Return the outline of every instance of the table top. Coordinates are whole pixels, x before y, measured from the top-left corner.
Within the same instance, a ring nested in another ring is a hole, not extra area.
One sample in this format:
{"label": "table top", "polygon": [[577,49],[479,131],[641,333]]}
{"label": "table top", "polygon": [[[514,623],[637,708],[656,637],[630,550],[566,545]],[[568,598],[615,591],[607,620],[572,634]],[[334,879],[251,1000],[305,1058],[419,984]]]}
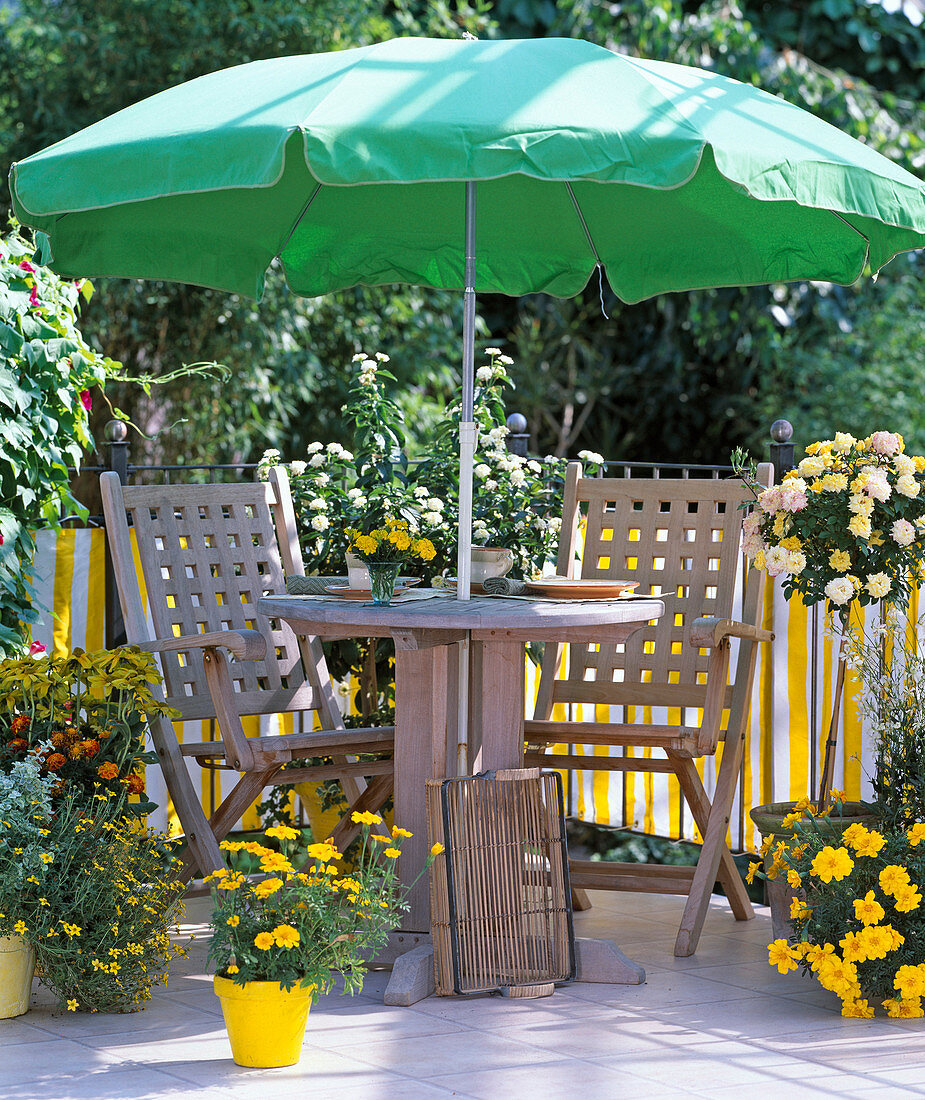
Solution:
{"label": "table top", "polygon": [[362,601],[308,598],[286,595],[263,596],[257,603],[258,613],[289,622],[299,632],[325,637],[366,636],[399,636],[410,631],[420,635],[431,634],[436,644],[462,639],[467,633],[476,641],[499,639],[582,641],[619,641],[640,624],[658,619],[666,609],[661,599],[618,599],[585,601],[564,600],[558,601],[474,597],[467,602],[452,598],[433,598],[378,606]]}

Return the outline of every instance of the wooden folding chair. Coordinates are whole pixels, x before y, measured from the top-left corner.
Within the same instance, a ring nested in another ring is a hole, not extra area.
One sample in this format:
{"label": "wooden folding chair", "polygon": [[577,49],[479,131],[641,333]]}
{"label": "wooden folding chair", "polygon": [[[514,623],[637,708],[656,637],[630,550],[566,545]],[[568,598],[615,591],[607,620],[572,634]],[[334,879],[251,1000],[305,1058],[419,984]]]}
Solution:
{"label": "wooden folding chair", "polygon": [[[581,888],[606,888],[689,895],[674,949],[678,957],[695,951],[715,881],[721,882],[736,918],[745,921],[754,913],[727,844],[727,831],[743,759],[745,733],[759,641],[769,641],[774,635],[759,627],[764,574],[745,565],[741,551],[742,502],[751,495],[739,480],[583,478],[580,463],[568,464],[557,569],[561,575],[638,581],[637,593],[659,596],[666,602],[666,614],[617,646],[570,645],[565,679],[561,678],[563,647],[546,646],[534,719],[526,723],[526,766],[674,774],[704,841],[696,869],[572,860],[569,867],[578,907],[586,903]],[[609,707],[608,721],[551,721],[555,704],[584,704]],[[695,762],[718,752],[722,747],[713,800],[708,797]],[[610,746],[614,751],[609,756],[548,752],[551,745]],[[731,618],[738,577],[745,581],[739,621]],[[587,516],[579,574],[575,569],[581,514]],[[672,724],[666,707],[695,724]],[[759,467],[759,481],[770,485],[771,466]],[[738,649],[731,683],[729,677],[732,639]],[[653,713],[647,708],[661,708],[652,721],[633,721]]]}
{"label": "wooden folding chair", "polygon": [[[296,637],[287,624],[257,614],[256,600],[267,591],[283,593],[286,575],[304,575],[287,475],[279,466],[271,470],[269,482],[196,485],[123,486],[114,472],[101,475],[101,488],[107,533],[128,642],[160,655],[168,703],[180,711],[183,721],[215,719],[219,740],[181,745],[169,720],[153,721],[150,732],[188,847],[182,879],[223,866],[220,842],[266,786],[338,777],[351,806],[333,834],[336,843],[346,845],[359,828],[349,820],[352,810],[376,809],[391,795],[394,727],[345,729],[318,638]],[[203,766],[240,772],[240,779],[208,820],[186,766],[190,757]],[[287,735],[246,737],[241,716],[284,714],[288,712],[317,712],[323,729]],[[154,633],[148,626],[129,533],[132,525]],[[332,764],[281,769],[294,758],[333,757]],[[356,761],[360,754],[377,754],[377,760]]]}

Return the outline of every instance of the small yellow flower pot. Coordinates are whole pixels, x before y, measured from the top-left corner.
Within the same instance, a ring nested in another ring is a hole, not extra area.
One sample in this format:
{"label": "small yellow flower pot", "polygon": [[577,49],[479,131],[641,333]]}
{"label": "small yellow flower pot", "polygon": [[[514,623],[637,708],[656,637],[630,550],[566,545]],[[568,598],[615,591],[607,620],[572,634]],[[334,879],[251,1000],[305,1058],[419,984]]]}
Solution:
{"label": "small yellow flower pot", "polygon": [[294,1065],[300,1060],[302,1044],[311,1003],[312,987],[293,986],[288,992],[275,982],[249,982],[241,987],[228,978],[215,976],[214,989],[220,1001],[234,1061],[238,1065],[253,1068],[267,1068]]}
{"label": "small yellow flower pot", "polygon": [[33,948],[20,936],[0,937],[0,1019],[12,1018],[26,1013],[29,1009],[32,981],[35,968],[35,956]]}

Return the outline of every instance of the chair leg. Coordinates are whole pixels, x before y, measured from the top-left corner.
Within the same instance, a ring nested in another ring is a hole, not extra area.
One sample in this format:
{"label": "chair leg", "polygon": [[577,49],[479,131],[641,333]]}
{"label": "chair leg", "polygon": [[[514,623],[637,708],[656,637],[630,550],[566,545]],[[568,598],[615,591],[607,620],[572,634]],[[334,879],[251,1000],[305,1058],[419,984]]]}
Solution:
{"label": "chair leg", "polygon": [[[212,816],[209,823],[216,842],[220,842],[231,830],[238,819],[254,802],[262,789],[280,769],[280,764],[258,772],[245,772],[232,790],[223,800]],[[222,866],[225,860],[221,859],[218,866]]]}
{"label": "chair leg", "polygon": [[[744,737],[738,737],[734,743],[726,742],[717,779],[716,789],[705,828],[698,822],[705,837],[676,941],[675,957],[687,957],[694,953],[702,930],[713,885],[720,875],[721,864],[725,864],[722,880],[737,919],[749,919],[754,913],[744,885],[736,870],[734,879],[729,873],[729,865],[734,866],[726,841],[726,834],[744,749]],[[703,787],[691,761],[686,769],[686,779],[694,789]],[[703,812],[705,800],[709,804],[704,793],[699,804],[699,812]],[[691,780],[691,770],[696,778],[696,785]]]}
{"label": "chair leg", "polygon": [[351,815],[355,812],[377,811],[391,794],[394,786],[394,778],[392,774],[384,774],[376,777],[370,782],[344,814],[332,834],[332,840],[338,850],[343,852],[360,831],[361,826],[351,821]]}
{"label": "chair leg", "polygon": [[[672,757],[684,796],[690,807],[701,834],[706,837],[712,807],[693,762],[690,758]],[[750,900],[728,846],[723,842],[716,879],[723,887],[736,920],[748,920],[754,916]]]}
{"label": "chair leg", "polygon": [[573,911],[585,911],[592,908],[592,904],[586,890],[579,887],[571,887],[571,898]]}

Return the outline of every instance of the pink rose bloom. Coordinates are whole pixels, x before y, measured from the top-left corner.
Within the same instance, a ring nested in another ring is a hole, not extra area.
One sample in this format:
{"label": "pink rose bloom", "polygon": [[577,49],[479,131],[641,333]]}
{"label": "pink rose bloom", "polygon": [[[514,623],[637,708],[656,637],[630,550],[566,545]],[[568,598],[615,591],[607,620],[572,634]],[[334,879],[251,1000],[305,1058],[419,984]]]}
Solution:
{"label": "pink rose bloom", "polygon": [[46,652],[46,646],[39,642],[35,641],[30,644],[30,656],[36,656],[42,653]]}
{"label": "pink rose bloom", "polygon": [[85,389],[80,392],[80,399],[85,410],[89,412],[92,408],[92,399],[89,390]]}
{"label": "pink rose bloom", "polygon": [[780,506],[780,496],[781,490],[776,487],[772,487],[765,490],[760,496],[758,502],[760,508],[767,514],[772,514],[779,510]]}
{"label": "pink rose bloom", "polygon": [[780,505],[783,509],[792,513],[799,511],[807,506],[808,500],[806,492],[785,487],[780,492]]}
{"label": "pink rose bloom", "polygon": [[915,529],[909,521],[902,519],[898,519],[892,524],[891,533],[893,540],[899,545],[904,547],[912,544],[915,540],[916,536]]}
{"label": "pink rose bloom", "polygon": [[888,482],[884,473],[878,471],[877,473],[870,476],[864,490],[872,499],[882,502],[888,500],[892,493],[892,490]]}
{"label": "pink rose bloom", "polygon": [[870,447],[875,453],[886,456],[892,456],[902,450],[902,442],[899,435],[885,431],[877,431],[871,436],[870,443]]}

